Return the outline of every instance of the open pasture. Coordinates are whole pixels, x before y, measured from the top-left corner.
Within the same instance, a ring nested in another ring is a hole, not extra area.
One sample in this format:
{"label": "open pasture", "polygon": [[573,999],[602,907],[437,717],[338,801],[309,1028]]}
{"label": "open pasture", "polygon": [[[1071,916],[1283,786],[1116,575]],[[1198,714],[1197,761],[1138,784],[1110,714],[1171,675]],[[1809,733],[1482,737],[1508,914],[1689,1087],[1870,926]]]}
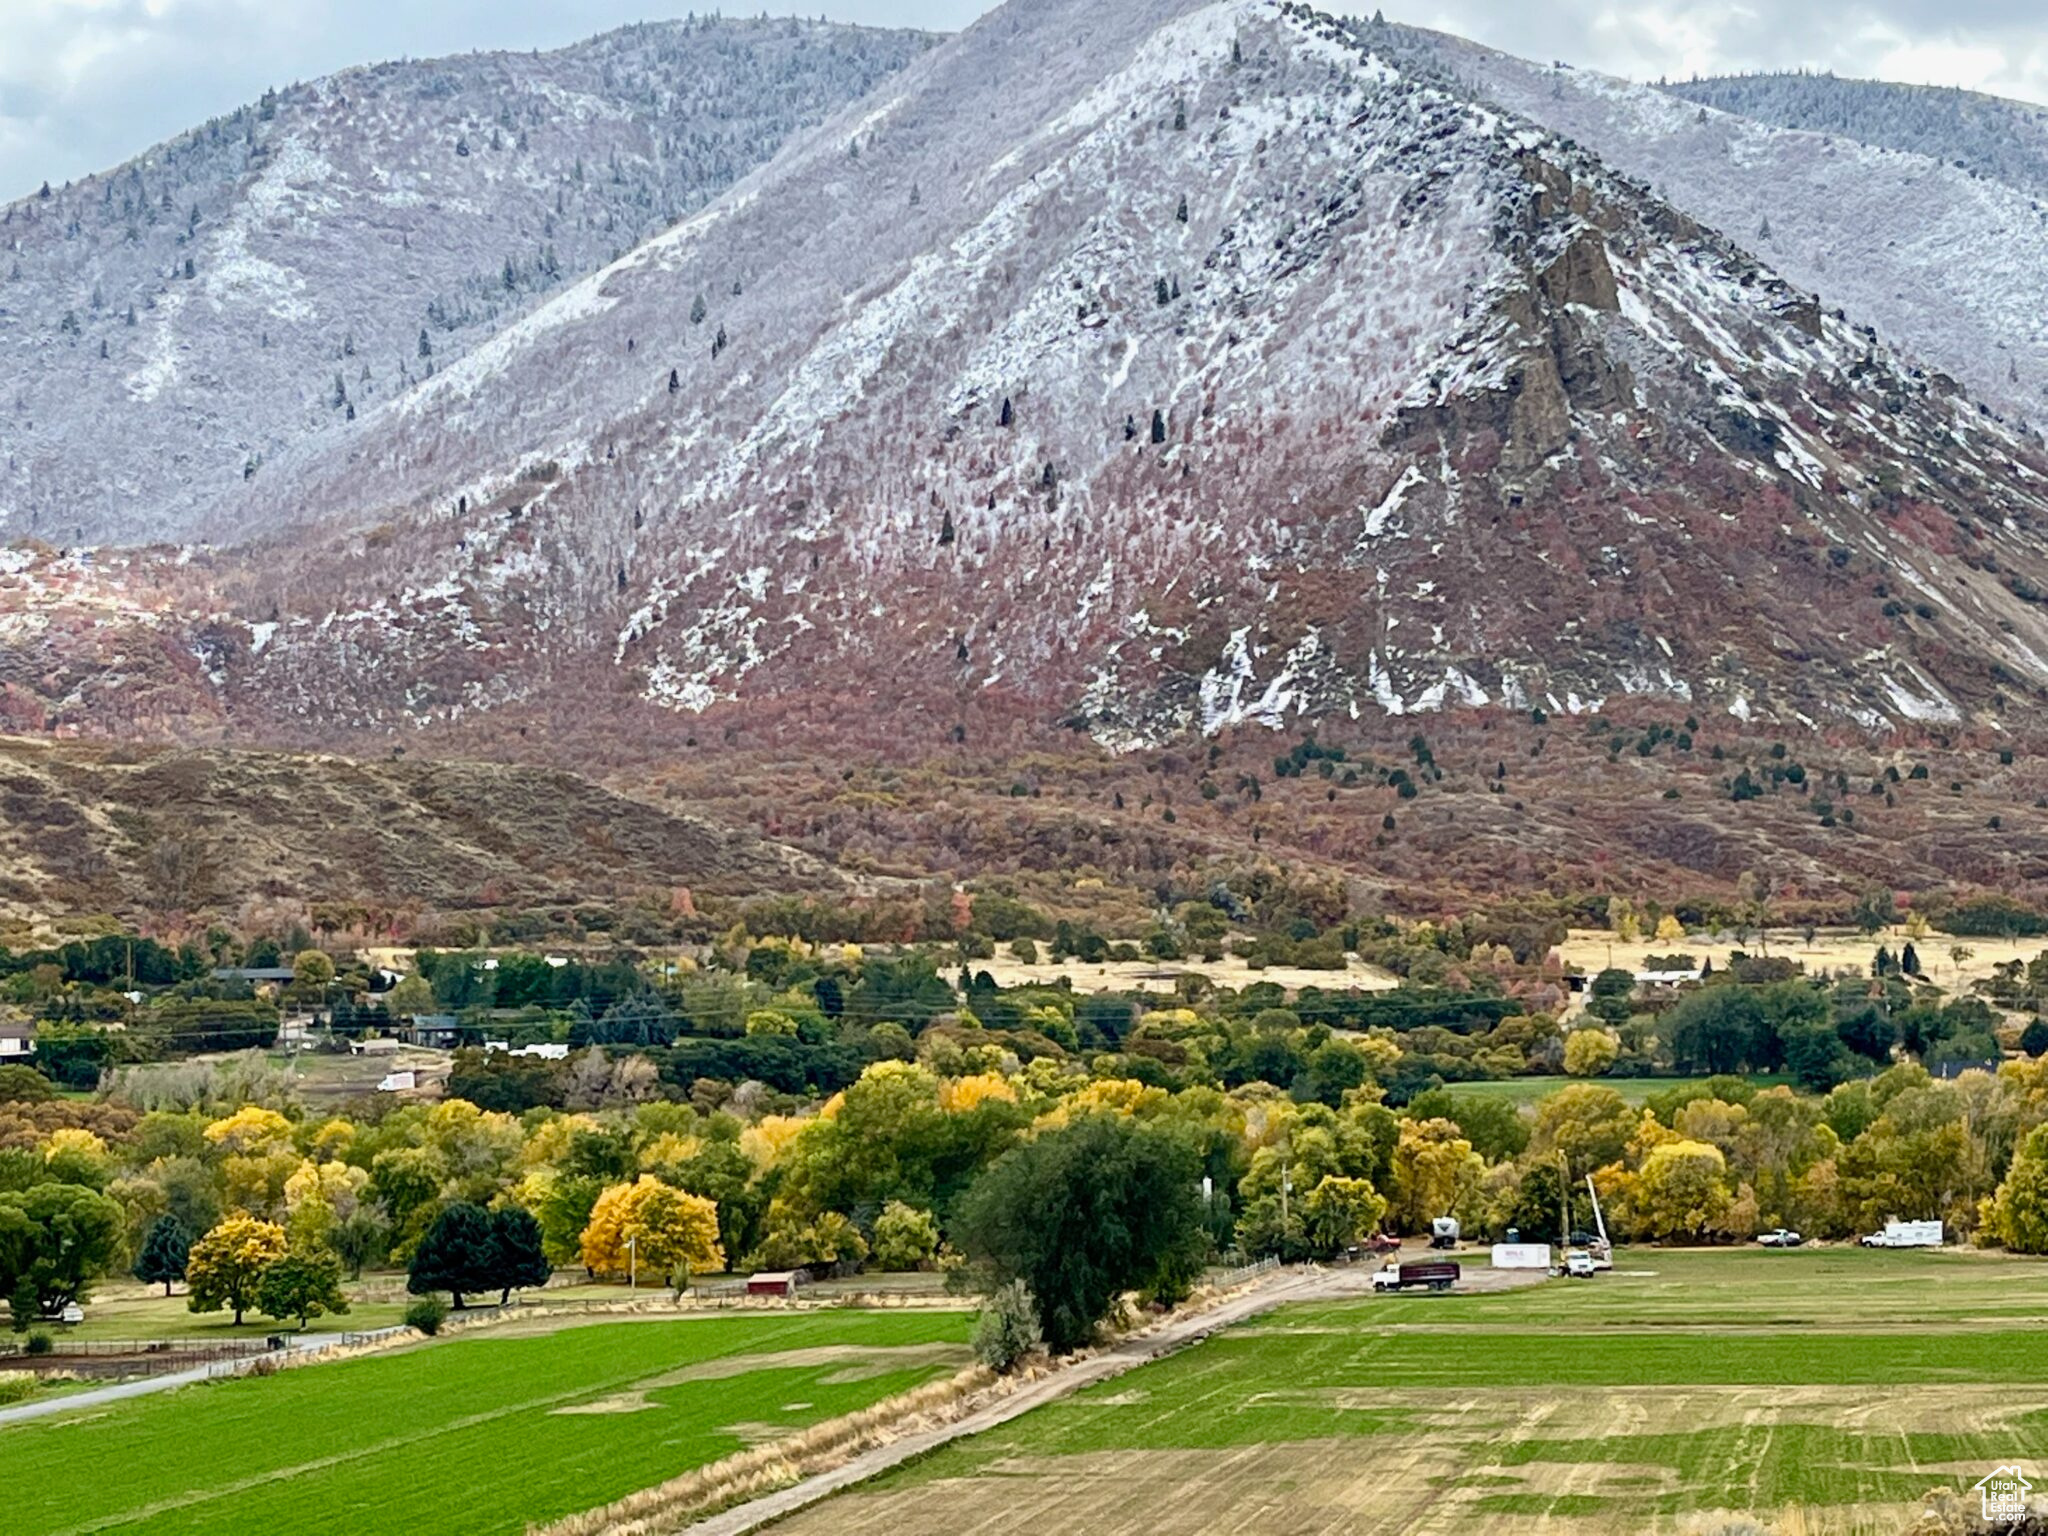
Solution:
{"label": "open pasture", "polygon": [[2048,1265],[1979,1255],[1826,1251],[1621,1252],[1613,1274],[1486,1293],[1384,1297],[1286,1308],[944,1451],[778,1528],[778,1536],[860,1536],[972,1529],[980,1536],[1217,1536],[1230,1531],[1403,1533],[1694,1532],[1731,1513],[1804,1536],[1898,1536],[1930,1487],[1966,1488],[1999,1463],[2048,1461]]}
{"label": "open pasture", "polygon": [[508,1532],[608,1501],[771,1438],[860,1408],[948,1373],[965,1362],[966,1313],[830,1311],[806,1314],[591,1323],[521,1336],[460,1336],[394,1353],[185,1389],[0,1428],[8,1492],[3,1527],[12,1536],[118,1531],[161,1533],[348,1533],[352,1536],[479,1536]]}
{"label": "open pasture", "polygon": [[[1588,1082],[1617,1092],[1626,1102],[1639,1106],[1652,1097],[1709,1080],[1706,1075],[1651,1077],[1603,1077],[1595,1079],[1577,1079],[1553,1076],[1528,1076],[1448,1083],[1446,1090],[1459,1097],[1504,1099],[1517,1105],[1532,1105],[1565,1087]],[[1752,1074],[1746,1078],[1754,1087],[1765,1088],[1792,1083],[1788,1075]]]}

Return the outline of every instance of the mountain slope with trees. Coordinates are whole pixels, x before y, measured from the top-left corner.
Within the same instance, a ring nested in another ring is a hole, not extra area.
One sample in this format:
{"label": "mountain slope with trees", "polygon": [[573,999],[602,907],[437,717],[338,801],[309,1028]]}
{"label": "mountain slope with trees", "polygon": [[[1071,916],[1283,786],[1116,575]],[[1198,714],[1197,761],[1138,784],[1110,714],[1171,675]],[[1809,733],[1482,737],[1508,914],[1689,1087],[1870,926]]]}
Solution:
{"label": "mountain slope with trees", "polygon": [[1996,714],[2048,678],[2047,550],[2036,531],[2048,478],[2039,443],[1574,144],[1493,111],[1375,51],[1375,32],[1262,0],[1161,0],[1109,14],[1057,0],[1015,0],[786,153],[743,190],[584,283],[371,421],[357,446],[295,469],[292,500],[332,509],[338,531],[244,569],[233,600],[275,630],[219,648],[227,708],[373,729],[592,690],[687,717],[733,702],[843,725],[845,685],[914,705],[934,737],[994,718],[1069,719],[1114,746],[1301,715],[1496,705],[1571,713],[1624,697],[1868,728]]}
{"label": "mountain slope with trees", "polygon": [[715,821],[611,793],[568,772],[508,765],[414,761],[352,762],[328,756],[207,750],[163,750],[0,744],[1,921],[29,921],[62,914],[125,911],[177,922],[202,914],[254,913],[282,903],[325,902],[396,915],[522,902],[650,901],[666,912],[678,887],[708,893],[783,889],[845,892],[850,881],[819,860]]}
{"label": "mountain slope with trees", "polygon": [[1374,31],[1389,47],[1441,69],[1479,95],[1579,142],[1690,214],[1751,249],[1783,276],[1967,387],[1976,397],[2004,413],[2038,422],[2048,417],[2048,334],[2036,300],[2048,282],[2048,127],[2040,108],[1957,92],[1815,75],[1778,75],[1657,85],[1637,84],[1562,64],[1524,61],[1448,35],[1389,25]]}
{"label": "mountain slope with trees", "polygon": [[689,215],[769,158],[789,136],[870,89],[929,45],[925,35],[801,21],[706,18],[623,29],[549,54],[489,53],[370,66],[276,91],[109,171],[0,207],[0,374],[9,380],[0,475],[0,534],[68,544],[247,533],[213,518],[224,490],[247,480],[263,510],[255,527],[291,520],[305,510],[267,498],[266,464],[298,444],[350,435],[364,412],[405,393],[583,275]]}

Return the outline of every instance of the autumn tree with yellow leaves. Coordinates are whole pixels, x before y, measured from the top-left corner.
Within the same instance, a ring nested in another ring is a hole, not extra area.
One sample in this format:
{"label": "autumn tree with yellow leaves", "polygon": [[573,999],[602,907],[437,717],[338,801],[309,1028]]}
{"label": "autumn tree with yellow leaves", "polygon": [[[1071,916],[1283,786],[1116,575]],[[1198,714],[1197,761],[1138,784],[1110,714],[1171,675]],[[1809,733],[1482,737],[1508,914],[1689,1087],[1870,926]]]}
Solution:
{"label": "autumn tree with yellow leaves", "polygon": [[637,1271],[663,1276],[679,1295],[691,1275],[724,1269],[726,1260],[719,1238],[716,1203],[676,1189],[646,1174],[632,1183],[609,1186],[598,1197],[581,1242],[581,1262],[595,1274],[615,1278]]}
{"label": "autumn tree with yellow leaves", "polygon": [[243,1214],[229,1216],[191,1246],[186,1267],[190,1311],[197,1313],[231,1309],[234,1326],[241,1326],[246,1311],[257,1304],[258,1289],[265,1271],[286,1255],[288,1244],[284,1227]]}

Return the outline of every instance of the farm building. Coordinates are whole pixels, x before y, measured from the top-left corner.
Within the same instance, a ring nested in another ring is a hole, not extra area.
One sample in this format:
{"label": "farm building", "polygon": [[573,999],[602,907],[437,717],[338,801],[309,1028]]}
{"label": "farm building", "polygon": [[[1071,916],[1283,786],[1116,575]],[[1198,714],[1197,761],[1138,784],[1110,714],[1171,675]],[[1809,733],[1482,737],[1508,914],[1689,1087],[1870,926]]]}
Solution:
{"label": "farm building", "polygon": [[398,1028],[398,1035],[411,1045],[451,1049],[460,1042],[461,1022],[454,1014],[424,1014],[416,1014]]}
{"label": "farm building", "polygon": [[1648,969],[1635,971],[1634,978],[1637,989],[1644,993],[1672,992],[1700,983],[1708,972],[1705,966],[1697,965],[1691,968],[1677,969]]}
{"label": "farm building", "polygon": [[256,987],[274,987],[291,983],[296,978],[293,968],[286,966],[270,967],[217,967],[211,973],[212,980],[223,982],[244,982]]}
{"label": "farm building", "polygon": [[795,1296],[800,1277],[797,1271],[781,1272],[763,1272],[749,1276],[746,1285],[746,1293],[750,1296],[777,1296],[791,1298]]}
{"label": "farm building", "polygon": [[0,1019],[0,1061],[27,1059],[35,1054],[36,1025],[32,1020],[16,1019]]}

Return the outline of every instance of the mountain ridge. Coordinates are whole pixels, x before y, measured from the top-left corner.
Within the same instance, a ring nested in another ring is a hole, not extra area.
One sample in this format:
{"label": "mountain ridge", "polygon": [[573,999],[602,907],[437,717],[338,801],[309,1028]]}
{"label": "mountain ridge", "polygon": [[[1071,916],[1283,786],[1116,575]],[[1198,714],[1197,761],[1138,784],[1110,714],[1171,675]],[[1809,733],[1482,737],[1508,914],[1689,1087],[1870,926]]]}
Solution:
{"label": "mountain ridge", "polygon": [[[1446,34],[1388,25],[1371,34],[1401,55],[1425,59],[1481,97],[1570,137],[1770,261],[1783,276],[1881,333],[1924,365],[1949,373],[1994,409],[2023,420],[2048,418],[2048,330],[2033,299],[2048,282],[2048,185],[2031,171],[2008,180],[1956,160],[1982,140],[1923,134],[1920,143],[1953,151],[1938,156],[1908,147],[1909,137],[1876,132],[1863,141],[1845,131],[1882,113],[1870,106],[1824,128],[1799,126],[1826,116],[1819,104],[1802,113],[1798,103],[1828,88],[1826,76],[1761,77],[1778,84],[1781,110],[1756,118],[1720,108],[1749,93],[1715,84],[1648,86],[1561,64],[1540,65]],[[2048,174],[2048,111],[1983,97],[2001,122],[2026,139],[2014,162]],[[1857,85],[1858,100],[1894,105],[1952,93],[1866,81]]]}
{"label": "mountain ridge", "polygon": [[800,129],[893,72],[930,42],[924,35],[793,21],[706,20],[626,27],[548,54],[499,52],[363,66],[276,92],[102,173],[0,209],[7,281],[0,284],[0,368],[14,380],[7,454],[0,464],[0,532],[70,542],[241,535],[215,504],[297,442],[351,431],[359,410],[395,397],[575,278],[701,205]]}
{"label": "mountain ridge", "polygon": [[857,734],[890,709],[929,735],[1063,721],[1118,749],[1252,723],[1494,707],[1578,714],[1621,699],[1857,731],[2008,721],[2048,683],[2041,444],[1572,139],[1402,67],[1379,29],[1261,0],[1150,0],[1109,13],[1065,0],[1014,0],[784,149],[702,212],[573,287],[399,403],[377,408],[352,446],[280,458],[229,512],[252,528],[263,496],[321,509],[320,525],[293,540],[146,569],[25,564],[19,705],[90,721],[109,673],[144,648],[73,670],[88,595],[118,612],[157,592],[145,630],[168,708],[242,729],[386,733],[535,707],[552,692],[714,723],[739,713]]}

